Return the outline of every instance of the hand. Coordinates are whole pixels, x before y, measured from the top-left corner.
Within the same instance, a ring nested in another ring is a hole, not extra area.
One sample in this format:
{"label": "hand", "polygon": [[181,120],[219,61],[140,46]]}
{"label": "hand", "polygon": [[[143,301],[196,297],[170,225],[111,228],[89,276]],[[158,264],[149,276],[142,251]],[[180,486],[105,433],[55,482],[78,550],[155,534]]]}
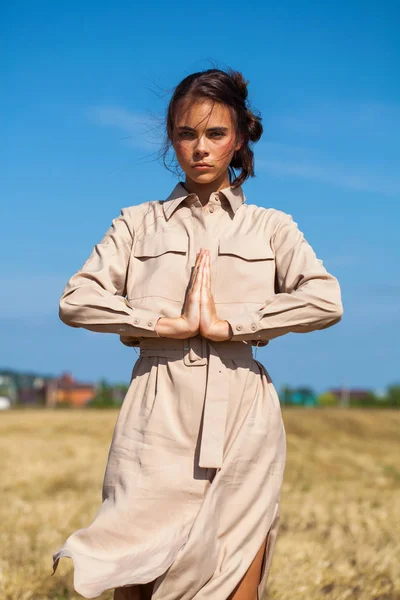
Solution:
{"label": "hand", "polygon": [[156,326],[156,331],[159,337],[163,337],[179,339],[186,339],[194,336],[199,333],[200,317],[200,298],[202,275],[202,265],[205,259],[204,254],[200,251],[197,255],[196,260],[187,289],[183,309],[182,315],[176,318],[162,317],[158,319]]}
{"label": "hand", "polygon": [[233,333],[230,325],[228,321],[219,319],[217,315],[214,299],[211,290],[210,259],[210,250],[202,250],[205,258],[200,264],[202,271],[200,295],[200,320],[199,331],[202,336],[213,341],[225,341],[230,339]]}
{"label": "hand", "polygon": [[233,333],[229,323],[218,319],[216,312],[214,300],[211,291],[210,270],[209,261],[210,255],[208,250],[201,249],[197,255],[196,260],[186,294],[182,315],[177,318],[160,317],[155,328],[160,337],[183,339],[195,336],[199,333],[203,336],[214,341],[224,341],[230,339]]}
{"label": "hand", "polygon": [[195,336],[199,333],[200,321],[200,298],[205,258],[205,254],[202,248],[197,254],[190,281],[187,290],[183,308],[183,312],[180,318],[185,322],[186,327],[189,337]]}

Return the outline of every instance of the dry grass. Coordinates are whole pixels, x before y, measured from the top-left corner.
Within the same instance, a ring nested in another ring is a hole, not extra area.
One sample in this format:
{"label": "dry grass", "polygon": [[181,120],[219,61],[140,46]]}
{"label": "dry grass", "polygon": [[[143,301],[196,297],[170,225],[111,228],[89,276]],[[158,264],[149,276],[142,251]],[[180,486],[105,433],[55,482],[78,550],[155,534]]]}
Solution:
{"label": "dry grass", "polygon": [[[281,498],[282,508],[281,526],[269,581],[268,600],[373,600],[400,600],[400,411],[320,409],[283,409],[288,445],[288,458]],[[72,563],[68,558],[61,561],[55,576],[51,577],[51,555],[72,531],[89,524],[101,500],[101,485],[113,429],[117,415],[117,411],[54,411],[31,410],[0,413],[1,475],[0,536],[0,600],[62,600],[83,598],[72,589]],[[105,592],[100,599],[111,600],[112,592]]]}

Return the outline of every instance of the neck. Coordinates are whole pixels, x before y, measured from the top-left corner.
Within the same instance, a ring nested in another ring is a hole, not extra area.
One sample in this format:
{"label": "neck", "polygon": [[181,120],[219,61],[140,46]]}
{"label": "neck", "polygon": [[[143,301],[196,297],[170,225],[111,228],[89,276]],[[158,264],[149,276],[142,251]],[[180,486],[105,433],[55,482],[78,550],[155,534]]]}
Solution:
{"label": "neck", "polygon": [[200,201],[203,206],[207,204],[209,200],[210,195],[213,193],[230,186],[229,178],[227,173],[224,173],[221,177],[209,183],[199,183],[194,181],[186,176],[184,184],[185,189],[190,193],[195,193],[198,197]]}

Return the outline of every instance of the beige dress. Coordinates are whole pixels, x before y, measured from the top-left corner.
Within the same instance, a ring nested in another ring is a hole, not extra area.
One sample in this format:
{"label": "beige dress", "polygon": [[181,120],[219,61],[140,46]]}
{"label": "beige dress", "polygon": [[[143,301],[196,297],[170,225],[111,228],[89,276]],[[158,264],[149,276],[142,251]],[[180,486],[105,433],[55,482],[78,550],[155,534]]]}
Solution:
{"label": "beige dress", "polygon": [[[280,210],[248,204],[242,188],[226,188],[212,195],[204,211],[198,198],[178,183],[165,201],[153,200],[122,209],[81,269],[69,279],[60,302],[60,318],[71,327],[83,327],[93,331],[119,334],[123,344],[140,347],[140,355],[134,366],[129,387],[120,410],[111,443],[103,485],[102,503],[91,524],[71,534],[53,557],[53,575],[62,556],[74,559],[74,589],[86,598],[94,598],[109,589],[155,581],[152,600],[225,600],[243,577],[268,533],[258,592],[259,600],[265,591],[279,525],[279,503],[286,458],[286,439],[278,395],[264,365],[253,358],[252,347],[290,332],[304,333],[334,325],[343,317],[340,286],[318,258],[291,216]],[[219,318],[230,321],[234,333],[231,341],[213,342],[199,336],[181,341],[158,337],[154,327],[161,316],[179,317],[196,255],[201,247],[210,248],[212,289]]]}

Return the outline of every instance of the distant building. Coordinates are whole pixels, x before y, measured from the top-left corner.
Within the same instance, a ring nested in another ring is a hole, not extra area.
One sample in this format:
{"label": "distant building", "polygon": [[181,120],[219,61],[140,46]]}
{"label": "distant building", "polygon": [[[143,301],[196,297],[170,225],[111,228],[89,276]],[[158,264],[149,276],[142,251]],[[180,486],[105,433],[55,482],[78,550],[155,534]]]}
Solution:
{"label": "distant building", "polygon": [[67,372],[58,377],[39,375],[35,373],[26,373],[9,370],[0,370],[0,396],[9,399],[11,408],[16,405],[33,406],[43,406],[52,407],[63,403],[74,406],[82,406],[94,398],[96,394],[96,386],[90,383],[75,381],[71,374]]}
{"label": "distant building", "polygon": [[6,397],[0,396],[0,410],[6,410],[11,408],[11,401],[10,399]]}
{"label": "distant building", "polygon": [[279,394],[279,398],[282,404],[286,405],[301,406],[315,406],[317,403],[317,397],[312,388],[306,387],[291,388],[288,386],[284,386],[281,390]]}
{"label": "distant building", "polygon": [[96,386],[90,383],[76,382],[71,373],[65,372],[59,377],[54,378],[47,384],[46,405],[49,407],[53,407],[56,405],[62,405],[63,403],[74,406],[83,406],[95,397],[96,393]]}
{"label": "distant building", "polygon": [[17,386],[15,380],[9,372],[5,371],[0,373],[0,397],[8,399],[10,406],[17,404],[17,399],[18,393]]}
{"label": "distant building", "polygon": [[39,376],[35,373],[22,373],[17,371],[7,370],[0,370],[0,395],[9,398],[12,406],[21,404],[26,405],[45,405],[46,389],[46,382],[51,377]]}
{"label": "distant building", "polygon": [[369,389],[353,388],[346,388],[335,388],[328,390],[328,393],[336,397],[338,404],[342,406],[349,406],[353,404],[361,405],[364,403],[366,404],[370,402],[372,397],[374,396],[374,392]]}

